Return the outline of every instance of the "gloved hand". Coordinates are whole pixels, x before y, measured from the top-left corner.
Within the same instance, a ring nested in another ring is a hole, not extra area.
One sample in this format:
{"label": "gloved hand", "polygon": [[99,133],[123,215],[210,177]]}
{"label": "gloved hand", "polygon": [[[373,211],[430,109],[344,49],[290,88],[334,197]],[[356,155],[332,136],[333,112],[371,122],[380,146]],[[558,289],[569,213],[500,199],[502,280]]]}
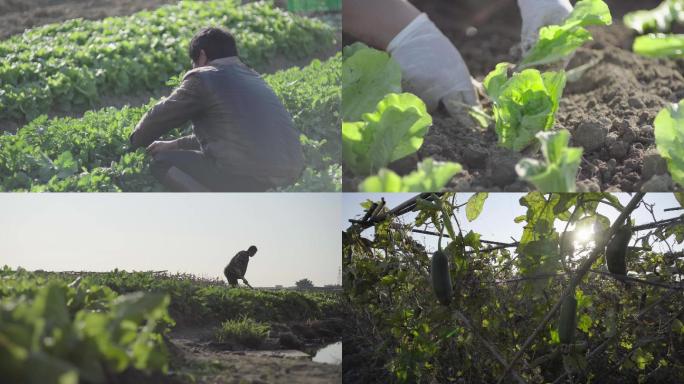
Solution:
{"label": "gloved hand", "polygon": [[521,44],[523,55],[527,53],[537,41],[538,37],[539,29],[548,25],[557,25],[562,23],[568,16],[572,12],[573,8],[569,0],[518,0],[518,4],[521,12],[522,19]]}
{"label": "gloved hand", "polygon": [[435,110],[438,106],[440,101],[446,102],[451,100],[471,105],[478,104],[477,95],[474,88],[469,71],[460,54],[449,40],[423,12],[392,39],[387,48],[392,57],[398,62],[402,70],[402,76],[405,90],[419,96],[425,103],[429,111]]}

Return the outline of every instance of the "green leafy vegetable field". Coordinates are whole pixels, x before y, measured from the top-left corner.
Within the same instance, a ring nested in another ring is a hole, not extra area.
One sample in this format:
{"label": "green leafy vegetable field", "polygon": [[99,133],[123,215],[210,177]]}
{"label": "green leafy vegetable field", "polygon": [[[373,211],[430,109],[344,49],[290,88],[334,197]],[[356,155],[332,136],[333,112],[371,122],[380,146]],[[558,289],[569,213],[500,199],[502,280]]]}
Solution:
{"label": "green leafy vegetable field", "polygon": [[[63,191],[152,191],[161,188],[148,172],[147,159],[143,150],[128,152],[128,137],[134,126],[154,100],[142,107],[107,108],[97,111],[89,111],[81,118],[49,118],[41,116],[22,128],[15,134],[0,135],[0,190]],[[294,68],[267,75],[266,80],[274,89],[294,118],[296,128],[301,131],[307,163],[307,168],[301,180],[288,190],[333,191],[340,189],[341,178],[339,138],[334,137],[339,131],[340,119],[339,115],[340,91],[339,82],[341,61],[339,55],[324,62],[315,61],[305,68]]]}
{"label": "green leafy vegetable field", "polygon": [[318,53],[335,47],[334,29],[320,21],[287,13],[266,2],[251,3],[243,6],[232,0],[204,2],[185,1],[124,17],[112,17],[96,21],[77,19],[35,28],[0,43],[0,120],[32,119],[51,110],[66,111],[92,106],[104,95],[121,95],[142,90],[158,90],[172,76],[190,67],[187,49],[189,40],[202,26],[224,26],[235,35],[241,57],[245,62],[260,72],[269,67],[275,56],[282,56],[293,60],[306,58]]}
{"label": "green leafy vegetable field", "polygon": [[328,338],[333,337],[339,325],[333,320],[341,314],[338,294],[333,292],[310,292],[231,289],[219,281],[201,279],[191,275],[172,275],[154,272],[65,273],[31,272],[4,267],[0,272],[0,360],[0,377],[19,383],[51,383],[60,384],[121,382],[198,383],[211,382],[227,368],[216,362],[211,366],[205,366],[185,355],[182,342],[183,329],[219,330],[219,324],[242,321],[248,324],[263,324],[260,335],[265,338],[263,327],[281,329],[290,323],[295,333],[312,323],[309,333],[326,332]]}

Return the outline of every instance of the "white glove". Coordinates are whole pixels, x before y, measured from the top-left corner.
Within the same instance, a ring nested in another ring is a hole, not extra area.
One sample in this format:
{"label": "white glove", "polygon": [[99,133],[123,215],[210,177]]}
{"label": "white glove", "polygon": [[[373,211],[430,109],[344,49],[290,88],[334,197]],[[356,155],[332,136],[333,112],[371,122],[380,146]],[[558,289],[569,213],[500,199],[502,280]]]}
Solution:
{"label": "white glove", "polygon": [[536,42],[538,38],[539,29],[548,25],[560,25],[568,16],[572,12],[573,8],[569,0],[518,0],[518,3],[522,18],[521,43],[523,54],[526,54]]}
{"label": "white glove", "polygon": [[404,89],[419,96],[426,104],[429,111],[435,110],[441,101],[453,100],[475,106],[478,102],[469,71],[459,52],[442,32],[435,25],[423,12],[393,38],[387,49],[400,66],[402,71]]}

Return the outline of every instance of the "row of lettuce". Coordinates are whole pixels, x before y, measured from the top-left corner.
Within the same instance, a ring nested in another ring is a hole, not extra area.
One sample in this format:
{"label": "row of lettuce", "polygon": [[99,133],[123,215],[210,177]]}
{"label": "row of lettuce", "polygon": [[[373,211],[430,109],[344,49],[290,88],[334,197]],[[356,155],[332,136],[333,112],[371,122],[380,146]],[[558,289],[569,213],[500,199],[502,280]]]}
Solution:
{"label": "row of lettuce", "polygon": [[[582,148],[568,147],[570,133],[565,130],[554,130],[555,116],[569,75],[564,71],[541,71],[534,68],[566,59],[592,37],[586,27],[610,25],[613,21],[608,7],[602,0],[583,0],[578,2],[570,16],[561,24],[541,28],[538,41],[517,65],[501,62],[482,82],[492,105],[491,115],[477,107],[462,106],[484,129],[493,121],[500,146],[517,151],[535,147],[541,149],[541,160],[534,158],[524,158],[516,165],[516,171],[521,179],[528,181],[541,191],[574,192],[576,187],[576,178],[583,152]],[[410,93],[401,93],[401,71],[398,64],[387,54],[357,43],[344,48],[343,79],[343,114],[342,141],[344,166],[352,175],[366,177],[358,187],[361,191],[411,192],[437,190],[445,187],[453,177],[462,170],[461,164],[450,162],[436,162],[429,158],[423,160],[414,172],[401,176],[387,168],[389,164],[417,152],[433,121],[421,99]],[[655,120],[656,143],[661,155],[667,159],[673,179],[684,186],[684,154],[681,148],[684,141],[684,100],[677,105],[667,106]]]}
{"label": "row of lettuce", "polygon": [[191,37],[200,29],[207,26],[221,26],[232,32],[236,38],[241,58],[259,72],[272,68],[272,61],[276,55],[292,62],[310,57],[314,54],[330,50],[335,47],[335,30],[319,20],[294,15],[274,7],[270,2],[255,2],[244,5],[234,0],[204,2],[186,1],[123,17],[111,17],[95,21],[77,19],[32,29],[0,43],[0,120],[28,121],[50,111],[86,110],[95,106],[102,96],[122,95],[145,90],[152,91],[160,89],[169,78],[190,67],[188,45]]}
{"label": "row of lettuce", "polygon": [[[109,108],[86,112],[82,118],[49,118],[41,116],[22,128],[15,134],[0,135],[0,190],[11,191],[156,191],[162,188],[149,173],[149,159],[142,149],[130,153],[128,138],[135,125],[155,100],[151,100],[147,105],[139,107]],[[290,191],[336,191],[340,189],[341,179],[339,127],[342,122],[339,115],[341,59],[340,54],[323,62],[315,60],[305,68],[294,67],[264,77],[278,95],[292,115],[296,126],[300,132],[307,162],[307,168],[299,181],[286,189]],[[171,135],[179,135],[178,130]]]}
{"label": "row of lettuce", "polygon": [[0,376],[10,382],[75,384],[80,382],[99,383],[112,382],[118,375],[131,370],[161,374],[169,373],[170,361],[164,337],[175,324],[175,320],[199,324],[244,318],[265,322],[319,319],[335,314],[339,307],[336,294],[281,291],[273,292],[235,289],[184,275],[163,275],[147,272],[130,273],[119,271],[94,274],[83,274],[77,279],[74,274],[35,273],[3,267],[0,272],[3,283],[0,287]]}

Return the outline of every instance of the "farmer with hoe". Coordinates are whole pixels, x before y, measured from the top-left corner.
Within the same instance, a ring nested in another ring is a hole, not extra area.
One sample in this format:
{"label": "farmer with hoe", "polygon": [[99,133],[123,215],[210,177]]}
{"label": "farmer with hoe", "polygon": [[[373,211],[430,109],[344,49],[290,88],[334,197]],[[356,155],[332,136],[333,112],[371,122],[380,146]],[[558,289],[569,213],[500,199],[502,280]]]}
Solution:
{"label": "farmer with hoe", "polygon": [[[405,90],[416,94],[423,100],[430,111],[437,109],[441,102],[450,110],[453,105],[465,104],[474,105],[479,103],[473,80],[459,52],[448,39],[427,16],[406,0],[345,0],[343,6],[343,28],[344,32],[376,48],[386,50],[398,63],[401,68]],[[522,19],[521,46],[523,53],[527,52],[537,40],[539,28],[547,25],[560,24],[569,15],[573,8],[568,0],[517,0]]]}
{"label": "farmer with hoe", "polygon": [[232,288],[238,286],[238,280],[242,280],[248,287],[252,288],[248,281],[243,277],[245,276],[250,257],[253,257],[257,251],[257,246],[252,245],[245,251],[239,251],[231,260],[224,270],[224,274]]}
{"label": "farmer with hoe", "polygon": [[[258,73],[247,66],[240,60],[235,39],[229,32],[218,28],[204,28],[190,40],[189,53],[193,68],[185,74],[179,87],[149,110],[136,126],[130,138],[132,150],[143,146],[152,157],[151,172],[168,190],[188,192],[215,191],[256,192],[289,185],[298,179],[304,167],[302,148],[291,117],[278,97]],[[173,140],[160,140],[161,135],[192,121],[193,134]]]}

